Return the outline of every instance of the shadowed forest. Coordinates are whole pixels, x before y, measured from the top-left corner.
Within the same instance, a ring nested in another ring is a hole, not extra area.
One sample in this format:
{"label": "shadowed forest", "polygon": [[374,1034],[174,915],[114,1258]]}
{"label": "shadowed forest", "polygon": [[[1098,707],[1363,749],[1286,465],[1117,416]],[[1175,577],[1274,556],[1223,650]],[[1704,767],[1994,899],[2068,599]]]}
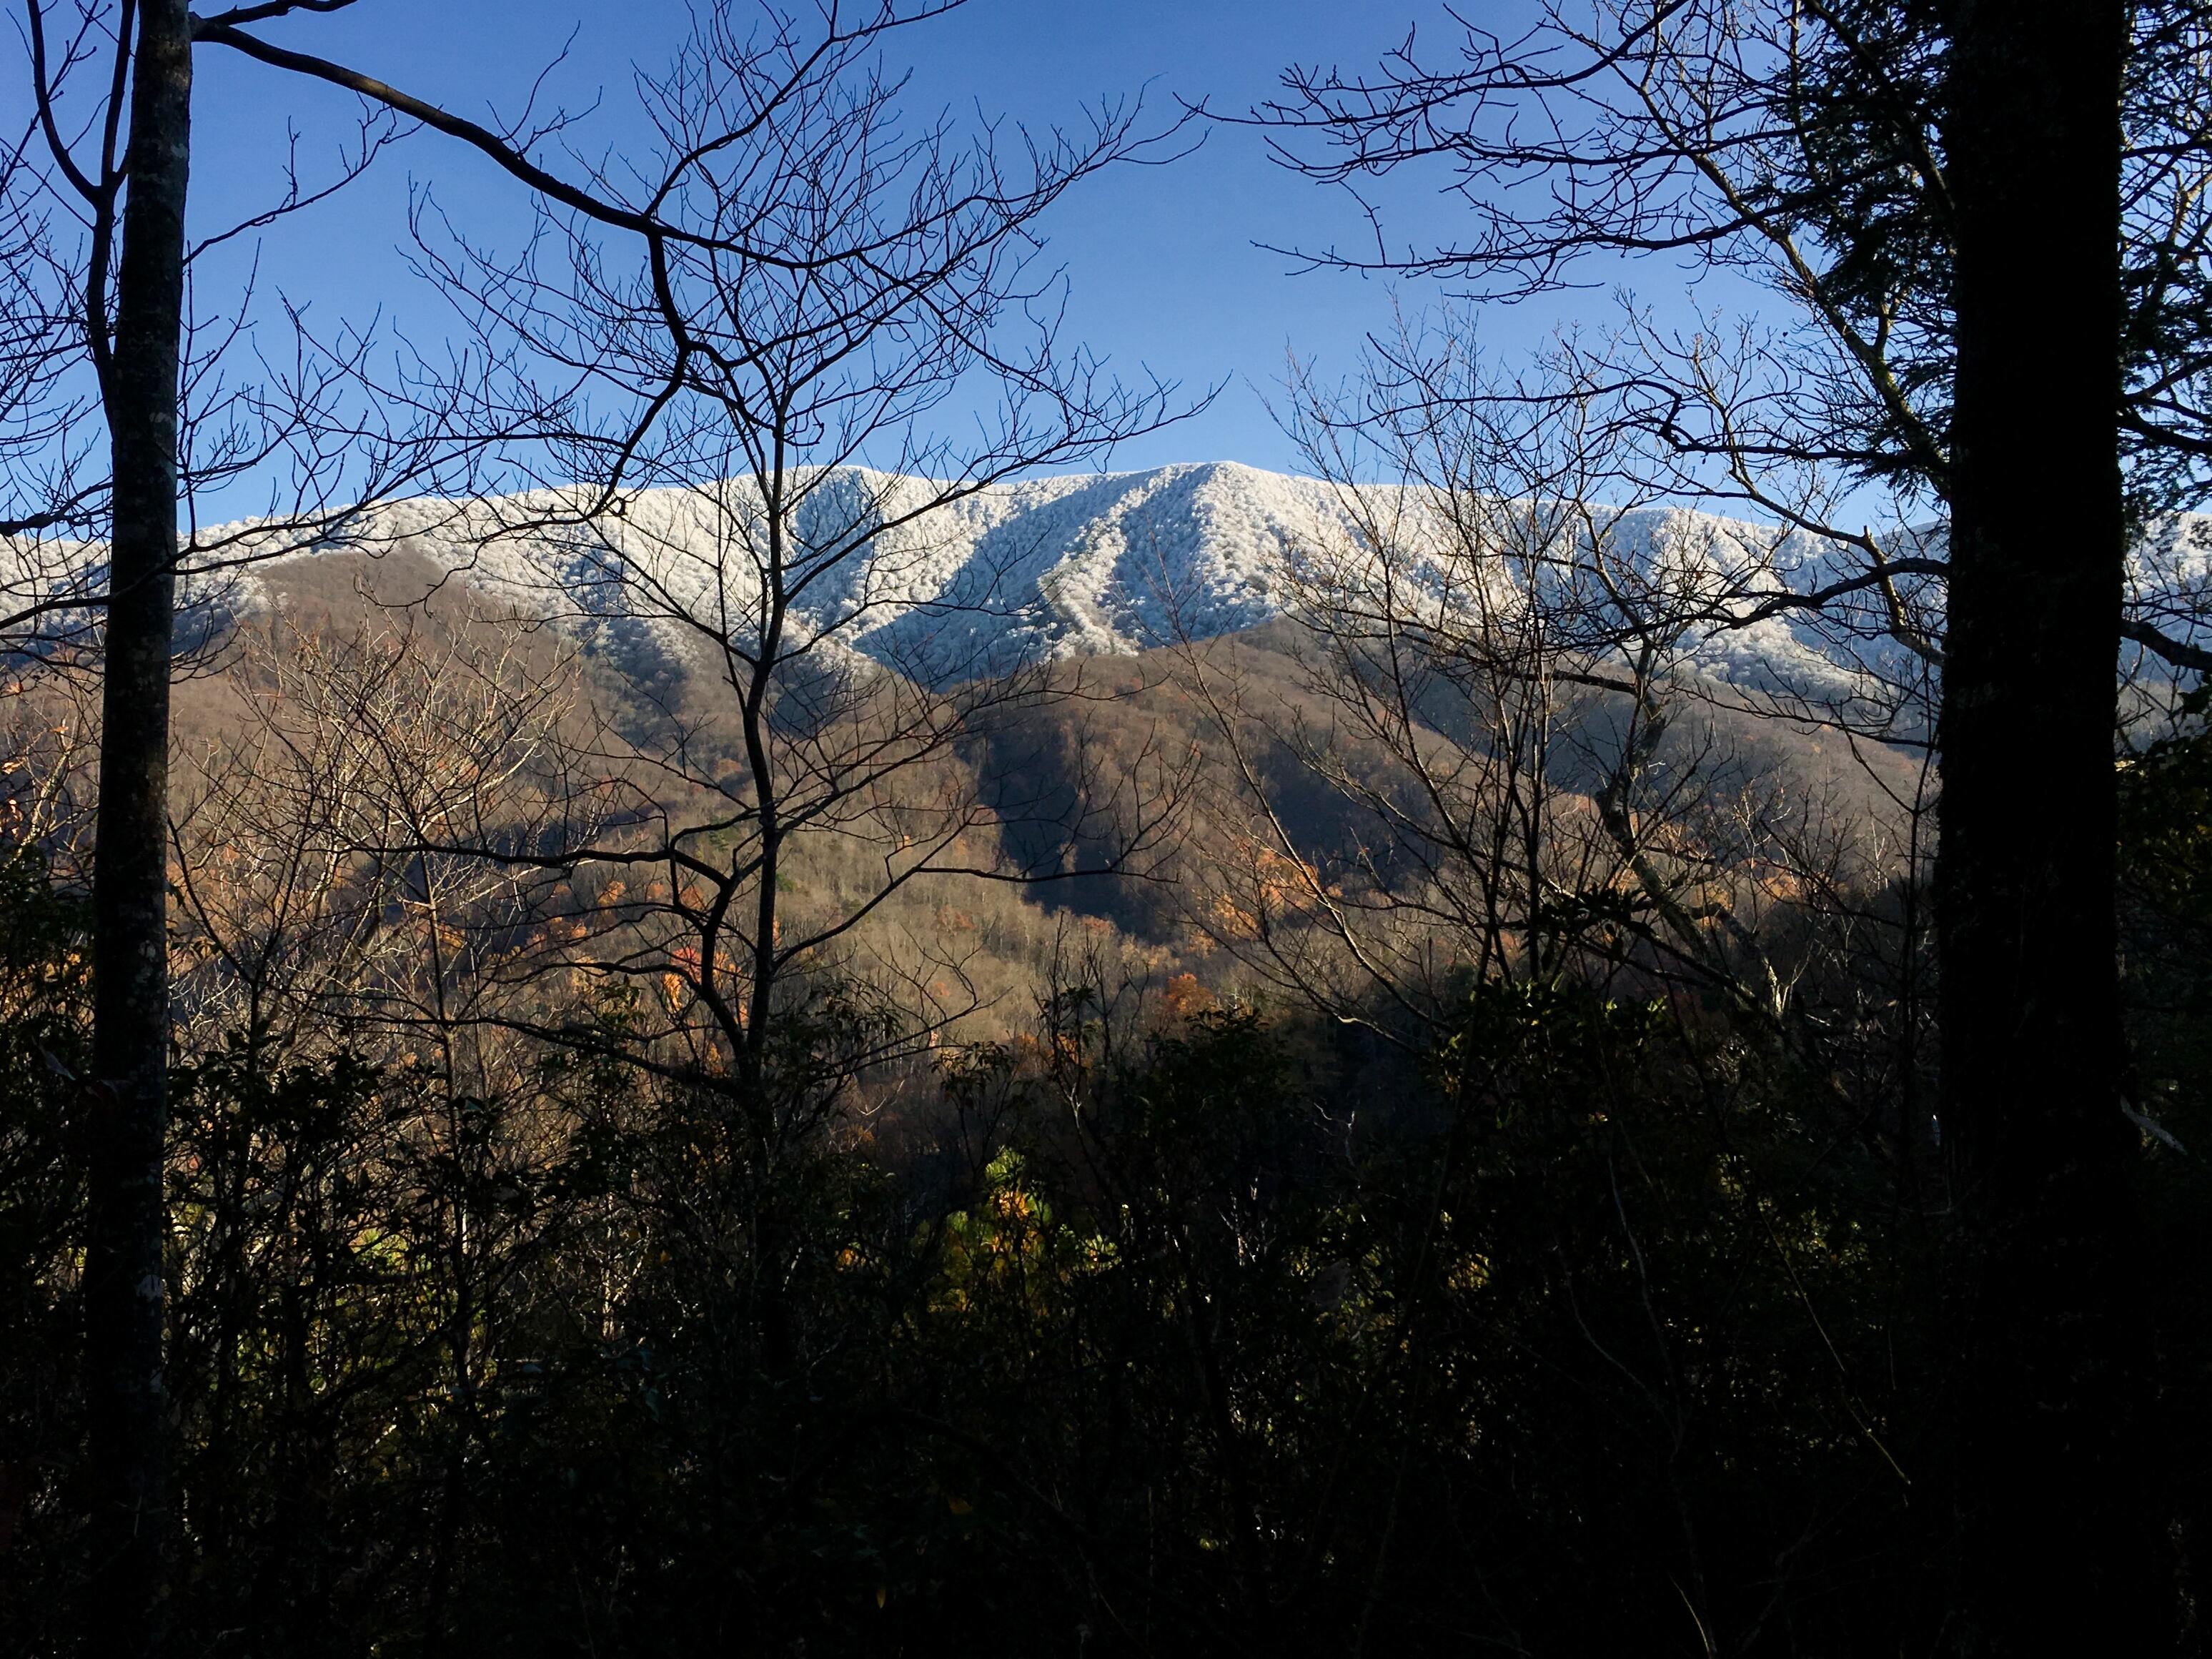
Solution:
{"label": "shadowed forest", "polygon": [[[700,0],[678,54],[617,78],[653,142],[602,154],[557,110],[483,125],[319,44],[342,1],[22,0],[0,220],[0,1656],[1865,1654],[2203,1653],[2212,1522],[2212,7],[2201,0],[1578,0],[1378,25],[1370,62],[1285,70],[1263,105],[1107,101],[1049,131],[963,123],[909,99],[902,53],[959,0]],[[1449,243],[1279,241],[1301,266],[1390,278],[1356,373],[1291,368],[1273,404],[1298,471],[1111,465],[1217,395],[1103,362],[1070,334],[1048,237],[1099,176],[1176,165],[1198,143],[1253,143],[1322,191],[1444,191],[1463,222]],[[294,234],[368,170],[455,155],[489,166],[535,228],[519,252],[423,195],[395,229],[452,337],[384,337],[233,280],[234,242]],[[246,224],[202,223],[192,70],[222,53],[342,130]],[[1580,288],[1581,321],[1517,356],[1477,347],[1482,316]],[[1671,321],[1620,283],[1646,266],[1759,301]]]}

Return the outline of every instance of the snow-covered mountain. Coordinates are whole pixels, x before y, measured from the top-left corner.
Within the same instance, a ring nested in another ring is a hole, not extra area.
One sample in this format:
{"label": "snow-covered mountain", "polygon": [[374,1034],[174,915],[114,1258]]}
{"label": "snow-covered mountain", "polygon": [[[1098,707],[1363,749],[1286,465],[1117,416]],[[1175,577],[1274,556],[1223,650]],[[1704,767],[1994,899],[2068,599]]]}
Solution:
{"label": "snow-covered mountain", "polygon": [[[1343,489],[1228,462],[1022,480],[969,489],[849,467],[805,477],[781,555],[789,605],[786,645],[814,641],[816,657],[870,660],[939,684],[1048,657],[1125,653],[1251,628],[1322,598],[1364,610],[1390,581],[1390,602],[1444,620],[1474,607],[1510,609],[1541,584],[1583,583],[1576,604],[1606,609],[1578,561],[1471,557],[1425,497],[1403,489]],[[663,672],[695,665],[717,636],[744,642],[757,630],[772,524],[749,482],[636,492],[587,517],[573,495],[545,492],[464,502],[422,499],[379,505],[304,549],[295,532],[244,524],[204,533],[231,574],[196,586],[217,616],[281,604],[294,562],[338,547],[413,554],[494,605],[544,618],[610,655],[645,654]],[[1836,697],[1909,665],[1873,590],[1820,613],[1772,600],[1865,571],[1864,552],[1707,514],[1652,507],[1624,514],[1607,528],[1607,580],[1626,580],[1628,605],[1686,621],[1668,641],[1672,658],[1738,684]],[[2135,605],[2169,633],[2193,638],[2208,574],[2203,521],[2175,521],[2137,552]],[[1501,521],[1521,516],[1524,551],[1543,509],[1499,502]],[[1941,538],[1910,538],[1893,551],[1934,552]],[[81,559],[69,579],[88,582]]]}
{"label": "snow-covered mountain", "polygon": [[[930,648],[951,662],[980,649],[993,658],[1133,653],[1183,633],[1206,638],[1279,616],[1281,574],[1291,549],[1341,532],[1342,514],[1326,484],[1224,463],[1127,472],[1040,477],[948,494],[943,483],[848,468],[810,480],[793,526],[799,547],[783,550],[795,626],[859,654],[907,668]],[[586,626],[621,617],[652,627],[679,651],[695,646],[701,627],[742,635],[756,624],[769,527],[750,485],[734,483],[635,493],[586,526],[572,521],[573,499],[540,493],[469,505],[424,499],[384,506],[322,545],[397,549],[427,556],[475,588],[537,614]],[[264,599],[283,592],[288,559],[256,568],[249,592]]]}
{"label": "snow-covered mountain", "polygon": [[[1484,591],[1489,604],[1511,603],[1510,563],[1478,571],[1409,491],[1365,489],[1356,498],[1318,481],[1218,462],[1023,480],[945,495],[944,484],[848,468],[810,480],[784,559],[797,635],[939,683],[1006,668],[1020,659],[1134,652],[1182,638],[1205,639],[1268,622],[1322,584],[1350,595],[1380,576],[1377,534],[1395,548],[1394,599],[1445,613]],[[494,600],[574,629],[604,646],[686,658],[715,633],[748,638],[756,623],[769,525],[750,484],[639,492],[586,525],[576,521],[573,501],[544,493],[468,504],[426,500],[383,506],[349,528],[342,544],[414,551]],[[1751,592],[1820,578],[1825,556],[1796,538],[1709,515],[1655,507],[1626,514],[1611,529],[1613,544],[1657,603],[1708,594],[1717,611],[1687,643],[1708,671],[1731,678],[1834,679],[1833,643],[1787,613],[1730,626],[1721,613]],[[252,568],[240,599],[267,603],[283,591],[288,559]]]}

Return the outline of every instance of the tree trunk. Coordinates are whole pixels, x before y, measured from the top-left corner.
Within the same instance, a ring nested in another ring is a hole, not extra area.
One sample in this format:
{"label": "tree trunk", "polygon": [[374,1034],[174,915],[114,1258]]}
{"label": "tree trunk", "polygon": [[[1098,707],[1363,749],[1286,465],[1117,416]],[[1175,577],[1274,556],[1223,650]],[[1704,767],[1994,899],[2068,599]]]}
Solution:
{"label": "tree trunk", "polygon": [[1942,1130],[1961,1224],[1958,1400],[1961,1590],[1968,1650],[1992,1654],[2154,1651],[2159,1606],[2148,1511],[2131,1449],[2147,1349],[2131,1291],[2133,1136],[2123,1115],[2115,928],[2115,661],[2125,541],[2115,415],[2119,404],[2119,98],[2127,17],[2120,0],[1955,0],[1945,140],[1956,227],[1956,365],[1950,604],[1941,748],[1944,777],[1937,868]]}
{"label": "tree trunk", "polygon": [[158,1652],[164,1584],[166,1423],[163,1377],[163,1159],[170,1026],[166,905],[166,807],[173,573],[178,550],[179,386],[191,81],[191,30],[186,0],[142,0],[131,91],[128,179],[118,281],[113,361],[103,390],[111,433],[113,488],[94,889],[95,1016],[87,1281],[88,1431],[94,1486],[90,1609],[94,1652],[106,1658]]}

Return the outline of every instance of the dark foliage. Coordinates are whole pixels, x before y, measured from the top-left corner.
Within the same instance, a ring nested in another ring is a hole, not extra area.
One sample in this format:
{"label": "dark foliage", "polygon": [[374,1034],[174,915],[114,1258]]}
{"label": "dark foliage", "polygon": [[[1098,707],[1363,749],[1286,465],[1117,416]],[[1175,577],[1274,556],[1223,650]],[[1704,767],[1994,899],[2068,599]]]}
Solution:
{"label": "dark foliage", "polygon": [[84,958],[86,907],[54,891],[43,861],[27,852],[0,847],[0,1626],[22,1633],[26,1650],[38,1650],[51,1634],[55,1599],[76,1580],[82,1543],[69,1522],[42,1526],[40,1516],[70,1511],[69,1496],[81,1469],[83,1378],[80,1265],[84,1225],[83,1160],[74,1140],[73,1103],[88,1055],[88,976]]}
{"label": "dark foliage", "polygon": [[[720,1093],[678,1091],[604,1063],[547,1063],[523,1099],[453,1098],[430,1067],[294,1060],[252,1033],[181,1066],[170,1163],[176,1650],[187,1653],[1330,1652],[1455,1650],[1834,1652],[1927,1630],[1942,1519],[1911,1500],[1934,1468],[1926,1263],[1879,1138],[1857,1134],[1827,1085],[1718,1032],[1710,1014],[1575,988],[1490,985],[1471,994],[1459,1033],[1425,1067],[1187,989],[1179,1007],[1067,991],[1044,1005],[1034,1035],[962,1057],[889,1098],[841,1097],[767,1146]],[[4,1215],[29,1277],[9,1285],[8,1465],[28,1481],[6,1650],[71,1651],[76,1191],[62,1148],[66,1072],[83,1023],[70,907],[24,861],[10,875],[10,1091]]]}

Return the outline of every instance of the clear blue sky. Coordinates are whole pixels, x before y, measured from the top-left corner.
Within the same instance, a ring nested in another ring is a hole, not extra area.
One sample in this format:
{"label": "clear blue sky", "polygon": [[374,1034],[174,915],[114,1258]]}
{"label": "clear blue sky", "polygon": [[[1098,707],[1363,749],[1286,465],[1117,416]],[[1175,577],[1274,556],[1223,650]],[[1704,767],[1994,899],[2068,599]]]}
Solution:
{"label": "clear blue sky", "polygon": [[[1052,258],[1065,265],[1073,289],[1072,330],[1121,366],[1144,365],[1193,386],[1226,382],[1212,410],[1118,454],[1117,465],[1221,458],[1285,468],[1293,458],[1263,405],[1292,349],[1333,374],[1349,367],[1364,331],[1382,323],[1391,295],[1384,284],[1335,273],[1297,274],[1258,241],[1311,245],[1360,234],[1345,201],[1270,164],[1256,133],[1217,127],[1199,152],[1168,168],[1127,169],[1072,195],[1048,222]],[[1439,5],[1425,0],[974,0],[958,13],[896,37],[895,53],[912,59],[911,105],[919,112],[981,110],[1039,125],[1066,118],[1082,101],[1139,90],[1164,113],[1179,96],[1237,111],[1268,94],[1286,63],[1370,66],[1416,21],[1442,46],[1455,38]],[[574,109],[604,98],[586,143],[620,150],[632,126],[629,64],[664,63],[686,27],[683,0],[367,0],[351,11],[264,26],[269,37],[344,61],[471,115],[515,110],[536,74],[574,37],[544,96]],[[265,238],[264,275],[322,320],[379,307],[418,336],[444,327],[443,319],[398,256],[408,187],[428,181],[449,209],[514,238],[526,223],[519,188],[459,146],[428,133],[410,141],[343,198]],[[350,127],[352,103],[217,49],[199,52],[194,204],[201,234],[261,201],[290,125],[312,168],[327,164]],[[1437,173],[1393,194],[1394,240],[1448,239],[1456,216]],[[1526,346],[1559,318],[1607,310],[1603,294],[1588,293],[1483,320],[1485,340],[1506,352]],[[1474,0],[1474,15],[1502,30],[1526,14],[1522,0]]]}

